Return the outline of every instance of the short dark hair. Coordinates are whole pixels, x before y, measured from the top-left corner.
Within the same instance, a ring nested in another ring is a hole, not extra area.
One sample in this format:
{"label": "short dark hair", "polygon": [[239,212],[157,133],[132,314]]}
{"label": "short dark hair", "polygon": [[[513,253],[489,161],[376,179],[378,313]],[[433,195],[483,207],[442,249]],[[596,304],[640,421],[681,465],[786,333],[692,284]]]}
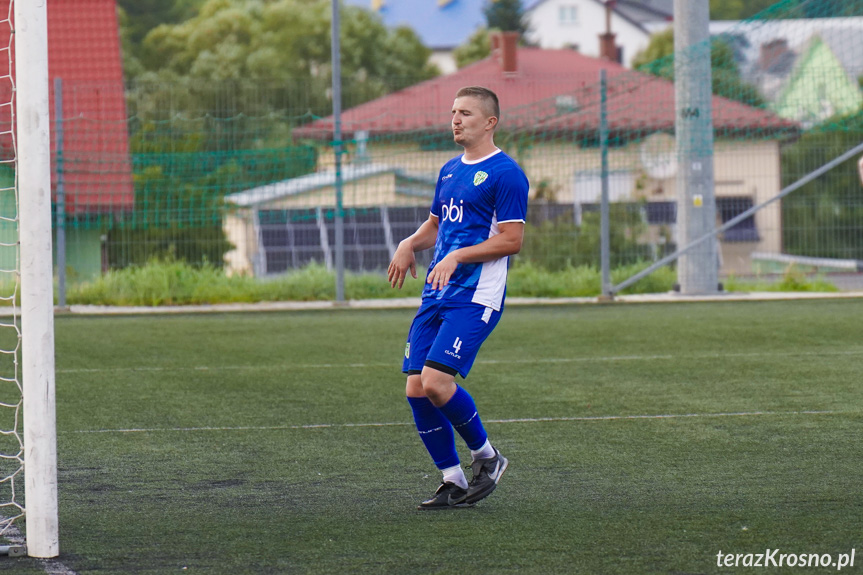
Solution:
{"label": "short dark hair", "polygon": [[485,111],[496,118],[500,119],[500,107],[497,95],[492,91],[486,88],[478,86],[466,86],[457,91],[456,98],[468,96],[476,97],[481,101]]}

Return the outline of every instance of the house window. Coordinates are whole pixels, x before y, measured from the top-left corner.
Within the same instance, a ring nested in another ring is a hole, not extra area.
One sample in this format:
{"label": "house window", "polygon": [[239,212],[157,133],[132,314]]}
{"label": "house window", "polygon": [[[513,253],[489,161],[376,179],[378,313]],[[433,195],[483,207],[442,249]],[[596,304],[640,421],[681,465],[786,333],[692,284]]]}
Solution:
{"label": "house window", "polygon": [[578,7],[575,5],[561,5],[559,8],[559,23],[562,25],[574,25],[578,23]]}
{"label": "house window", "polygon": [[[737,197],[728,197],[716,198],[716,207],[722,220],[723,224],[747,210],[753,207],[753,201],[751,197],[741,196]],[[761,240],[757,230],[754,216],[749,216],[725,231],[723,237],[724,241],[729,242],[756,242]]]}
{"label": "house window", "polygon": [[656,225],[669,224],[675,224],[677,216],[677,206],[676,201],[656,201],[654,202],[647,202],[644,206],[646,219],[648,224]]}

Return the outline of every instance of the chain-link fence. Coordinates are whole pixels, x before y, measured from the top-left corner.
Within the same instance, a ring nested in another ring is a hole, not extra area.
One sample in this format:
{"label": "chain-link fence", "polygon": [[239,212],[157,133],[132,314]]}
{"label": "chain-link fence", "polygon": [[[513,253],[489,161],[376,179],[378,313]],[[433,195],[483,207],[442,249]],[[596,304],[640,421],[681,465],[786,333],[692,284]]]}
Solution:
{"label": "chain-link fence", "polygon": [[[329,85],[325,81],[137,83],[126,87],[63,83],[63,112],[52,120],[65,136],[55,151],[56,185],[63,194],[56,221],[64,223],[69,280],[86,282],[104,271],[166,257],[225,267],[226,272],[272,276],[316,261],[333,266],[336,194],[335,153],[341,150],[346,266],[348,270],[384,271],[395,246],[425,218],[441,164],[459,153],[449,133],[450,107],[457,88],[471,84],[488,86],[500,95],[503,117],[494,141],[522,165],[532,185],[525,245],[515,261],[551,270],[599,265],[599,198],[604,178],[611,198],[611,267],[655,261],[678,248],[674,87],[672,58],[654,62],[635,71],[570,51],[523,47],[511,52],[501,51],[456,73],[416,84],[406,78],[372,90],[347,77],[343,89],[343,142],[334,144]],[[717,227],[758,204],[862,141],[863,1],[813,3],[788,0],[747,22],[712,23],[714,174]],[[719,235],[720,277],[765,274],[784,269],[790,261],[818,263],[822,270],[844,270],[863,257],[863,191],[852,159],[780,201],[769,205]],[[601,172],[599,70],[607,72],[608,170]]]}

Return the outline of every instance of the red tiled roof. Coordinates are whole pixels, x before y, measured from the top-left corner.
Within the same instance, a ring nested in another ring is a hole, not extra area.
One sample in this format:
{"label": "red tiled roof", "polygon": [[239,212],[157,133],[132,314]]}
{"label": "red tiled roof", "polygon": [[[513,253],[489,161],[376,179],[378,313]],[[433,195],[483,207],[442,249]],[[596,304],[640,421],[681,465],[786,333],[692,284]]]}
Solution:
{"label": "red tiled roof", "polygon": [[[502,109],[501,128],[536,132],[579,132],[597,130],[599,121],[599,71],[605,68],[607,76],[607,114],[610,131],[652,131],[673,129],[675,112],[674,84],[669,81],[627,69],[618,64],[582,55],[572,50],[545,50],[534,48],[519,48],[517,52],[517,73],[504,75],[496,58],[490,57],[449,75],[430,80],[344,111],[342,115],[342,128],[345,135],[362,129],[376,135],[448,130],[452,101],[458,89],[467,85],[482,85],[494,91],[500,98]],[[796,124],[767,111],[714,95],[712,103],[714,129],[725,132],[758,129],[768,133],[783,133],[796,128]],[[295,130],[295,137],[325,139],[332,136],[333,117],[326,117]]]}
{"label": "red tiled roof", "polygon": [[[48,3],[48,43],[51,127],[55,128],[54,107],[54,78],[62,78],[63,88],[64,146],[64,185],[68,213],[82,213],[131,209],[135,203],[130,158],[120,42],[115,0],[63,0]],[[0,18],[5,18],[9,11],[9,0],[0,0]],[[0,58],[0,76],[9,74],[7,58]],[[4,84],[0,89],[8,99],[8,90]],[[52,134],[52,154],[56,152],[54,134]],[[4,44],[6,38],[0,38],[0,44]],[[5,37],[5,26],[0,28]]]}

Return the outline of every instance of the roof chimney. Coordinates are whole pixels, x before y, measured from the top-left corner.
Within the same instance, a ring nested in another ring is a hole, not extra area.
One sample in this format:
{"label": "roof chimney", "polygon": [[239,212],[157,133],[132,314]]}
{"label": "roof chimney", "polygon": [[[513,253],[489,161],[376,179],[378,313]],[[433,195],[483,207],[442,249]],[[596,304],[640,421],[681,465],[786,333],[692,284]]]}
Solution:
{"label": "roof chimney", "polygon": [[491,52],[494,57],[498,57],[498,54],[501,47],[502,34],[499,32],[494,32],[490,34]]}
{"label": "roof chimney", "polygon": [[502,71],[506,74],[513,74],[517,72],[517,45],[519,37],[519,33],[514,31],[505,31],[503,32],[496,32],[491,35],[491,45],[493,57],[496,57],[501,66]]}
{"label": "roof chimney", "polygon": [[606,29],[605,33],[599,35],[600,49],[600,58],[619,63],[621,62],[621,50],[616,44],[616,34],[612,33],[611,24],[613,11],[616,4],[616,0],[606,0],[605,4],[606,14]]}
{"label": "roof chimney", "polygon": [[760,49],[759,66],[761,70],[769,71],[788,50],[788,43],[786,39],[782,38],[777,38],[765,43],[761,44]]}
{"label": "roof chimney", "polygon": [[610,61],[620,63],[620,58],[621,52],[615,41],[616,37],[614,33],[599,34],[600,46],[600,58]]}

